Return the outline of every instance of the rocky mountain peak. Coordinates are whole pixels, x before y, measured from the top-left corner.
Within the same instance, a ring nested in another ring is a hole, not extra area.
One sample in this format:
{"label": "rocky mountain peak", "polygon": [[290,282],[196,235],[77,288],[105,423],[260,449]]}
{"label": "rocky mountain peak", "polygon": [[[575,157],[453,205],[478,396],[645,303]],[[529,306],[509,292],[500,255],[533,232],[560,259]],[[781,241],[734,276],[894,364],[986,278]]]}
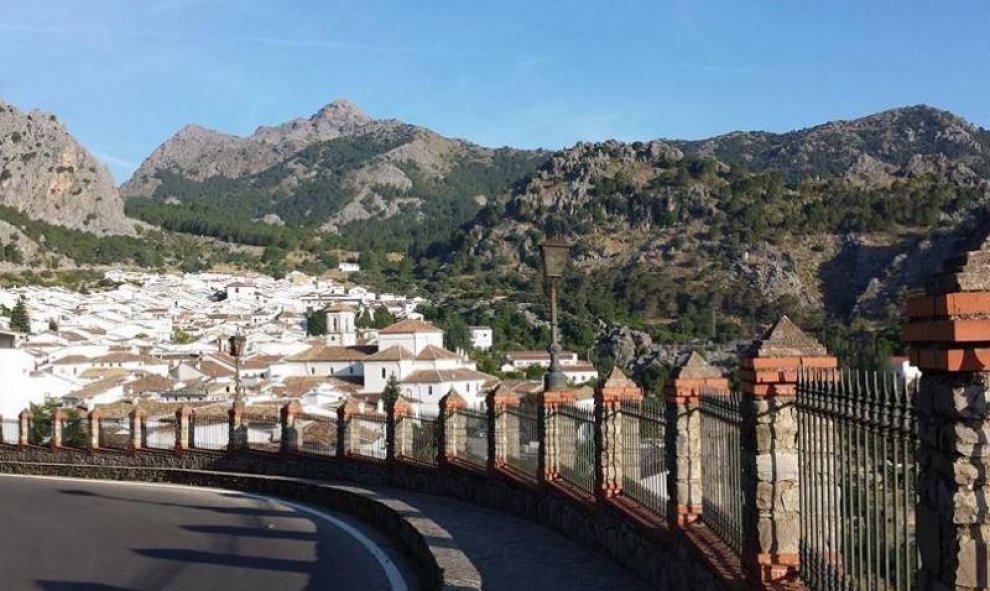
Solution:
{"label": "rocky mountain peak", "polygon": [[0,101],[0,204],[23,212],[31,217],[55,224],[102,234],[128,234],[134,232],[134,223],[125,217],[122,203],[107,169],[76,141],[54,115],[35,110],[27,113]]}
{"label": "rocky mountain peak", "polygon": [[347,99],[340,98],[333,101],[316,112],[311,118],[312,122],[317,120],[329,122],[341,127],[349,125],[362,125],[373,121],[366,113],[355,104]]}

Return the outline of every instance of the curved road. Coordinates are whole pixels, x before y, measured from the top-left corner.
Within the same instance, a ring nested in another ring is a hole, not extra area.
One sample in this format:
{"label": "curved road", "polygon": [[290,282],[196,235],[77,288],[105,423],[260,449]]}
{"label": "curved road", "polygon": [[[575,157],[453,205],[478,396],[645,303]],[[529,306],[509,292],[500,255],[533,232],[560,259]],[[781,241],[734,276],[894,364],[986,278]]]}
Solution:
{"label": "curved road", "polygon": [[413,591],[414,571],[397,549],[390,547],[387,538],[351,518],[294,504],[240,493],[155,485],[139,485],[98,481],[0,476],[0,588],[5,590],[78,591],[186,590],[275,591],[312,590]]}

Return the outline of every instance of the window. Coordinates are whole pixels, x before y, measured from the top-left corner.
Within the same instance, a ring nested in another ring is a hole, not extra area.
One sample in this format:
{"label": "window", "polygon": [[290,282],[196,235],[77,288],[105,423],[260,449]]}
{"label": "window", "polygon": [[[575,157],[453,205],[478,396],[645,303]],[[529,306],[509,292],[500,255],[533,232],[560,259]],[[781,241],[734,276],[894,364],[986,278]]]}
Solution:
{"label": "window", "polygon": [[429,386],[428,389],[428,394],[432,396],[434,392],[433,390],[433,386]]}
{"label": "window", "polygon": [[386,378],[386,369],[383,367],[381,370],[381,376],[383,379]]}

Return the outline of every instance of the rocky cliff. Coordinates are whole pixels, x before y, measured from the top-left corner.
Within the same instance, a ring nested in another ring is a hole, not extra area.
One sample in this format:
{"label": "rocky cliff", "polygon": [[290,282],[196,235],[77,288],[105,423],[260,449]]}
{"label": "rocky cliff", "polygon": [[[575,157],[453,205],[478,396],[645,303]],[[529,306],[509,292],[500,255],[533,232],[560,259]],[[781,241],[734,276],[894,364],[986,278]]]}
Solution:
{"label": "rocky cliff", "polygon": [[22,211],[31,217],[54,224],[101,234],[133,234],[134,222],[125,218],[123,205],[108,170],[77,142],[54,115],[36,111],[25,113],[0,100],[0,204]]}

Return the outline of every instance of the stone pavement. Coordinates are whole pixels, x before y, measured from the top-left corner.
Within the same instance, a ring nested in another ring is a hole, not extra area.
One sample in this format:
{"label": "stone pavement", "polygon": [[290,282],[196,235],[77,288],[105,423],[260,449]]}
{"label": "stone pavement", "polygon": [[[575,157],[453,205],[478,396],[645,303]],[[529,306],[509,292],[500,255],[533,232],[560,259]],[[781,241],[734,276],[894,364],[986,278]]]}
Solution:
{"label": "stone pavement", "polygon": [[402,501],[447,531],[481,575],[484,589],[494,591],[556,590],[579,591],[636,591],[652,589],[647,583],[631,572],[607,558],[540,525],[500,512],[446,498],[381,487],[360,486],[365,490],[375,491],[382,496]]}

